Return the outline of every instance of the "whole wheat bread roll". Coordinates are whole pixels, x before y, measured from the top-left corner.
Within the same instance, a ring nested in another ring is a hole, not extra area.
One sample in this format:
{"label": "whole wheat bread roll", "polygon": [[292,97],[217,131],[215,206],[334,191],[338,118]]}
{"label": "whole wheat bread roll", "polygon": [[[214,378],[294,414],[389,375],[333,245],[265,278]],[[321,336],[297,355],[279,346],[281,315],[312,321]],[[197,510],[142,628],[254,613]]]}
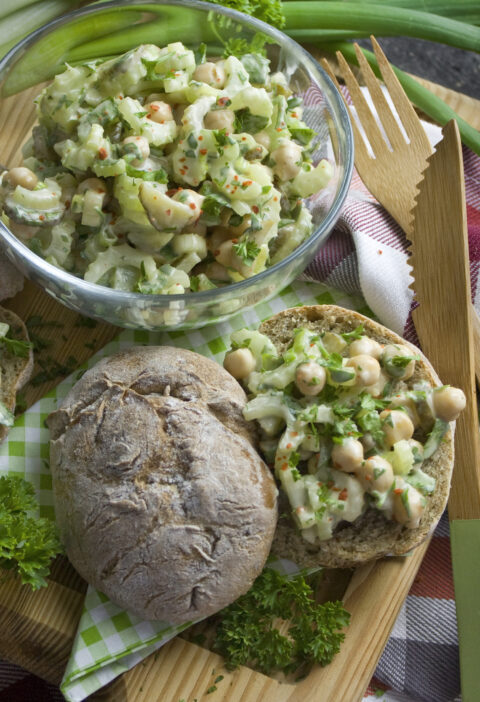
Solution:
{"label": "whole wheat bread roll", "polygon": [[[345,522],[340,525],[332,538],[313,545],[305,541],[289,516],[289,507],[285,496],[281,494],[279,505],[280,516],[272,548],[275,555],[291,559],[301,566],[354,567],[383,556],[404,554],[422,542],[434,528],[446,506],[449,492],[454,456],[453,438],[454,422],[433,456],[422,464],[422,470],[436,479],[436,487],[433,495],[427,498],[427,506],[418,528],[407,528],[383,516],[381,512],[373,508],[369,509],[352,524]],[[413,353],[421,358],[415,365],[415,374],[406,382],[409,387],[421,380],[427,380],[432,386],[441,385],[439,378],[431,365],[419,349],[383,326],[358,313],[335,306],[319,305],[288,309],[270,318],[260,326],[259,331],[269,337],[281,353],[290,345],[295,328],[304,327],[317,331],[348,332],[363,324],[365,334],[383,344],[399,344],[411,348]]]}
{"label": "whole wheat bread roll", "polygon": [[138,347],[104,359],[83,376],[48,420],[51,437],[50,455],[57,522],[68,557],[81,576],[121,606],[147,619],[168,621],[176,624],[210,615],[246,592],[262,569],[269,552],[277,519],[277,491],[271,473],[254,448],[256,430],[241,415],[246,398],[241,386],[219,365],[193,352],[171,347]]}
{"label": "whole wheat bread roll", "polygon": [[[17,392],[24,386],[31,376],[34,362],[32,347],[26,356],[19,356],[12,353],[4,345],[0,343],[0,400],[12,414],[15,409]],[[10,310],[0,307],[0,322],[10,325],[9,334],[14,339],[25,342],[29,341],[28,333],[24,323],[18,316]],[[0,424],[0,443],[5,439],[9,431],[9,426]]]}

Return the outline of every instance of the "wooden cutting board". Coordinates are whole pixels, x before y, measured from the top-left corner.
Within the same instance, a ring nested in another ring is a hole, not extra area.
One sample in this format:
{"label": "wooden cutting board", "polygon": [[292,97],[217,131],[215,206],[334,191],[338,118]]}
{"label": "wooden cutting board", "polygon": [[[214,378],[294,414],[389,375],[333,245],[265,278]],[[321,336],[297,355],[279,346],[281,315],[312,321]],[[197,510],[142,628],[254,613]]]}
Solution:
{"label": "wooden cutting board", "polygon": [[[357,702],[361,699],[381,654],[402,604],[415,577],[428,544],[423,544],[408,558],[385,559],[353,571],[327,571],[322,586],[321,597],[342,598],[352,616],[341,651],[328,667],[314,669],[307,678],[296,684],[284,684],[244,667],[232,672],[224,670],[221,657],[201,647],[178,637],[89,699],[109,702],[192,702],[203,697],[219,673],[225,677],[208,697],[208,702],[295,702],[300,699],[304,702]],[[0,657],[16,663],[54,684],[59,684],[66,666],[81,612],[86,585],[65,558],[57,558],[51,573],[48,587],[34,593],[14,581],[0,582]],[[49,345],[38,354],[34,376],[47,369],[80,365],[118,333],[118,328],[98,323],[93,328],[79,324],[79,315],[60,305],[32,283],[27,282],[23,291],[14,298],[1,304],[17,312],[25,320],[33,316],[41,316],[44,325],[34,330]],[[480,102],[441,87],[427,84],[475,128],[480,129]],[[61,375],[39,384],[29,384],[25,391],[27,407],[41,397],[60,380]]]}

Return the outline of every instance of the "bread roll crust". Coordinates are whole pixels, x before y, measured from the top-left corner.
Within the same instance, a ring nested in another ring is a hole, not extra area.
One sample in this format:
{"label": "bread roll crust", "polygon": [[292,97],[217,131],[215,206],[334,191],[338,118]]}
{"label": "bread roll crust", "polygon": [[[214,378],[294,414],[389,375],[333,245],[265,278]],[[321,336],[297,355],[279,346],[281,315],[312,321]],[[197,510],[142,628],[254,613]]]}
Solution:
{"label": "bread roll crust", "polygon": [[57,521],[68,557],[82,576],[119,605],[145,618],[178,624],[207,616],[220,609],[248,590],[264,564],[270,549],[277,518],[277,492],[273,478],[256,451],[254,426],[243,419],[242,410],[246,400],[243,390],[220,366],[196,353],[169,347],[138,347],[103,360],[83,376],[48,422],[51,433],[51,462]]}
{"label": "bread roll crust", "polygon": [[[26,357],[16,356],[9,351],[0,343],[0,401],[13,413],[15,409],[17,392],[24,386],[31,376],[34,363],[33,350],[30,348]],[[20,341],[29,342],[29,337],[25,324],[15,313],[8,309],[0,307],[0,322],[9,324],[11,337]],[[0,424],[0,443],[5,439],[9,431],[10,427]]]}
{"label": "bread roll crust", "polygon": [[[418,528],[407,528],[387,518],[377,510],[370,508],[352,524],[342,523],[331,539],[313,545],[306,542],[290,517],[282,515],[289,511],[285,496],[281,494],[279,508],[280,516],[272,548],[272,554],[292,560],[303,567],[312,567],[322,565],[328,567],[356,567],[368,561],[390,555],[403,555],[422,542],[435,527],[447,504],[454,459],[454,422],[450,427],[441,444],[432,457],[422,464],[422,470],[436,479],[436,488],[432,496],[427,497],[427,506]],[[350,332],[363,323],[365,334],[382,344],[400,344],[411,349],[413,354],[420,356],[420,360],[416,361],[414,375],[405,383],[410,387],[419,380],[427,381],[433,386],[439,386],[441,382],[432,366],[419,349],[382,325],[356,312],[331,305],[320,305],[293,308],[281,312],[261,324],[259,331],[270,338],[280,353],[284,352],[291,342],[294,329],[304,326],[317,332],[328,331],[340,333]]]}

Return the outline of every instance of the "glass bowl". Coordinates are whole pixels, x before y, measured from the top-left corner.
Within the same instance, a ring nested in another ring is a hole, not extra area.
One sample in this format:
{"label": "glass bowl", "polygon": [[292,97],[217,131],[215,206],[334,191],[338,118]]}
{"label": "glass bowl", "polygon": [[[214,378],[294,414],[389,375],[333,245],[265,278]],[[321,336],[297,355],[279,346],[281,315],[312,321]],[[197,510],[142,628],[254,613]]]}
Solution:
{"label": "glass bowl", "polygon": [[334,175],[327,188],[306,201],[313,216],[314,232],[287,257],[251,278],[210,290],[193,293],[165,295],[126,292],[87,282],[47,262],[27,248],[0,219],[0,248],[21,272],[66,306],[80,313],[124,327],[157,330],[167,330],[198,327],[223,320],[260,302],[271,298],[290,283],[305,267],[328,237],[337,219],[348,190],[353,168],[353,140],[349,118],[341,97],[329,78],[310,54],[283,33],[260,21],[226,8],[194,0],[150,0],[118,0],[84,8],[52,22],[28,36],[8,53],[0,63],[0,161],[9,168],[22,163],[21,147],[28,138],[35,121],[35,106],[33,100],[44,82],[62,70],[66,60],[72,63],[123,52],[142,43],[156,43],[159,47],[178,40],[192,48],[207,43],[207,55],[222,55],[224,41],[231,38],[250,41],[260,32],[268,38],[267,51],[272,71],[283,71],[295,93],[303,95],[305,106],[303,120],[318,133],[314,162],[326,157],[333,165]]}

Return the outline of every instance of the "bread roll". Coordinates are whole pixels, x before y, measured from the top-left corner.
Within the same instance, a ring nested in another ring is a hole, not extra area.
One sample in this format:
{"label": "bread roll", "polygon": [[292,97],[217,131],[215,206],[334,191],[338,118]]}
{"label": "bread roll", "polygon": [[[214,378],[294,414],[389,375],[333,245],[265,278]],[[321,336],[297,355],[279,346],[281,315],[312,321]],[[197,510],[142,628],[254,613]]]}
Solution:
{"label": "bread roll", "polygon": [[[14,413],[16,402],[16,394],[25,384],[31,376],[34,364],[32,348],[25,357],[12,354],[3,344],[0,344],[0,401],[10,412]],[[25,342],[29,341],[28,333],[24,323],[17,315],[10,310],[0,307],[0,322],[10,325],[9,334],[14,339]],[[9,431],[9,427],[0,423],[0,443],[5,439]]]}
{"label": "bread roll", "polygon": [[254,448],[255,432],[241,413],[247,397],[237,382],[217,364],[193,352],[171,347],[138,347],[100,361],[79,380],[58,409],[47,419],[51,434],[50,454],[57,522],[68,557],[80,574],[117,604],[145,618],[178,624],[210,615],[246,592],[262,569],[270,549],[277,519],[277,491],[271,473]]}
{"label": "bread roll", "polygon": [[[453,430],[455,426],[452,422],[438,449],[422,466],[422,470],[436,479],[435,492],[427,498],[427,505],[419,526],[415,528],[408,528],[387,518],[378,510],[370,508],[353,523],[342,522],[332,538],[312,544],[305,541],[289,516],[290,508],[282,492],[279,507],[280,517],[272,548],[274,555],[291,559],[303,567],[314,567],[320,565],[331,567],[355,567],[368,561],[388,555],[402,555],[421,543],[434,528],[446,506],[449,492],[454,456]],[[405,382],[411,388],[417,381],[426,380],[434,387],[442,384],[431,365],[419,349],[383,326],[358,313],[335,306],[324,305],[299,307],[283,311],[264,322],[258,330],[270,338],[280,353],[284,352],[291,342],[294,330],[303,327],[319,332],[327,331],[341,333],[353,331],[359,324],[364,324],[364,334],[382,344],[398,344],[411,348],[412,354],[420,356],[420,360],[416,361],[414,375]]]}

